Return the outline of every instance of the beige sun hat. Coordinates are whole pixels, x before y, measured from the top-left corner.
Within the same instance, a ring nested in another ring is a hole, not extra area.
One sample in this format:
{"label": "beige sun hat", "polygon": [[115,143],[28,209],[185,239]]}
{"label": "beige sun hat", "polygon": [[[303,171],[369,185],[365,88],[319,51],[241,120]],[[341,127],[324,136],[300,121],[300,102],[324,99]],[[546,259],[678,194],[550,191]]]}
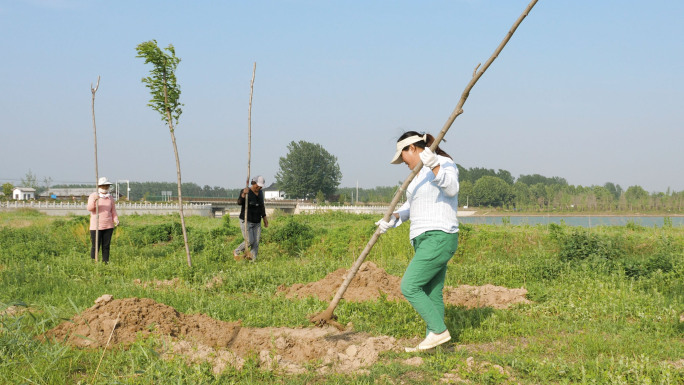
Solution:
{"label": "beige sun hat", "polygon": [[98,186],[109,185],[113,185],[113,183],[109,181],[106,177],[100,177],[98,180]]}
{"label": "beige sun hat", "polygon": [[406,138],[396,143],[396,152],[390,163],[393,164],[399,164],[403,162],[401,155],[403,148],[411,144],[421,141],[427,141],[427,135],[426,134],[422,135],[414,135]]}

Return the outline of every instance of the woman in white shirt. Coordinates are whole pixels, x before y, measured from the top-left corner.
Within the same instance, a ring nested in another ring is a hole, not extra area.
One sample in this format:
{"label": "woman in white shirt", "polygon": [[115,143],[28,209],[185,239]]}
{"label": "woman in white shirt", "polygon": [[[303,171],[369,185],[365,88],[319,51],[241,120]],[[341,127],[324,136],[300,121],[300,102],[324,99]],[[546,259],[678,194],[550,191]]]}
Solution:
{"label": "woman in white shirt", "polygon": [[410,219],[410,237],[415,253],[405,272],[401,282],[402,293],[427,324],[427,336],[417,347],[405,348],[409,352],[430,349],[449,341],[451,337],[444,321],[444,304],[442,292],[448,263],[457,249],[458,241],[457,199],[459,188],[457,166],[448,154],[437,147],[434,154],[429,147],[435,141],[431,135],[410,131],[403,134],[397,142],[397,149],[391,163],[396,164],[405,163],[412,171],[421,161],[423,165],[420,171],[407,187],[406,194],[406,201],[391,217],[389,222],[382,220],[376,222],[380,229],[381,233]]}

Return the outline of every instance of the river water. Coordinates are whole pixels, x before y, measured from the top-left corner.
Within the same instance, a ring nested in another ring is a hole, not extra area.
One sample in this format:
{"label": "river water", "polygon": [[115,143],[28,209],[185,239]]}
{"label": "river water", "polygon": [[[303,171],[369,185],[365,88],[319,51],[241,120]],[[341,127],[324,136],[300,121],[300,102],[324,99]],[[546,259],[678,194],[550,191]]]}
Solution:
{"label": "river water", "polygon": [[459,222],[469,224],[485,224],[500,225],[508,223],[512,225],[547,225],[551,223],[560,224],[564,224],[570,226],[590,227],[599,226],[623,226],[631,223],[632,224],[647,227],[662,227],[668,220],[672,226],[677,227],[684,226],[684,216],[678,216],[669,217],[661,216],[465,216],[458,218]]}

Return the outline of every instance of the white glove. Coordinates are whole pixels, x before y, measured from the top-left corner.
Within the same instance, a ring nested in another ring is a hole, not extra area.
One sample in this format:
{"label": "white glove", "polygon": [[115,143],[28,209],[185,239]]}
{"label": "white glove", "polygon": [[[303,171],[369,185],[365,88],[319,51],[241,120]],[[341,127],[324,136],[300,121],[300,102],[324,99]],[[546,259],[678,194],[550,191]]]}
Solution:
{"label": "white glove", "polygon": [[423,163],[423,165],[431,169],[432,169],[439,165],[439,164],[438,160],[436,156],[430,149],[426,147],[419,155],[420,158]]}
{"label": "white glove", "polygon": [[396,227],[395,226],[397,219],[394,215],[391,215],[391,218],[389,222],[385,221],[381,219],[374,224],[377,225],[379,230],[379,234],[383,234],[390,228]]}
{"label": "white glove", "polygon": [[119,225],[119,220],[117,219],[114,221],[115,227]]}

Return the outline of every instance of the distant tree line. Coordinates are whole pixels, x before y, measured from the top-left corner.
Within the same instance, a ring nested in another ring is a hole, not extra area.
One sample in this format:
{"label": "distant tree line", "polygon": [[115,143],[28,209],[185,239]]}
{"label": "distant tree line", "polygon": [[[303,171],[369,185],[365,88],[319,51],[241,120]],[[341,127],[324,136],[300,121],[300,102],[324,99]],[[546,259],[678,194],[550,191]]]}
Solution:
{"label": "distant tree line", "polygon": [[[476,167],[466,169],[458,164],[460,185],[459,204],[474,207],[490,207],[511,210],[549,212],[547,211],[641,211],[669,211],[675,213],[684,213],[684,191],[648,192],[638,184],[624,189],[618,184],[608,182],[601,186],[591,186],[571,185],[562,177],[548,177],[537,174],[521,175],[516,179],[506,170],[496,170]],[[328,204],[360,204],[389,203],[402,182],[398,181],[396,186],[382,186],[371,188],[358,188],[351,187],[337,188],[334,194],[325,196]],[[159,201],[165,199],[161,191],[174,191],[176,184],[169,182],[130,182],[131,200]],[[185,197],[237,198],[240,188],[228,189],[217,186],[200,186],[194,183],[182,183],[182,191]],[[89,185],[57,185],[53,187],[93,187]],[[120,192],[125,195],[125,185],[119,184]]]}
{"label": "distant tree line", "polygon": [[[617,211],[668,211],[676,213],[684,212],[684,191],[676,192],[670,191],[649,193],[639,185],[631,186],[625,190],[618,184],[608,182],[601,186],[592,186],[570,185],[564,178],[543,176],[538,174],[522,175],[516,180],[509,171],[474,167],[467,169],[458,164],[460,185],[459,204],[474,207],[487,207],[511,210],[548,212],[549,211],[602,211],[606,212]],[[366,189],[345,188],[339,188],[337,197],[339,202],[384,203],[390,202],[401,182],[395,186]]]}
{"label": "distant tree line", "polygon": [[471,206],[504,208],[502,209],[529,211],[635,211],[666,210],[677,212],[684,210],[684,191],[676,192],[669,191],[650,194],[639,185],[631,186],[624,190],[620,185],[608,182],[601,186],[594,186],[569,185],[563,177],[547,177],[537,174],[520,176],[516,181],[508,171],[477,168],[466,169],[458,165],[460,183],[459,202],[464,205],[466,201]]}

